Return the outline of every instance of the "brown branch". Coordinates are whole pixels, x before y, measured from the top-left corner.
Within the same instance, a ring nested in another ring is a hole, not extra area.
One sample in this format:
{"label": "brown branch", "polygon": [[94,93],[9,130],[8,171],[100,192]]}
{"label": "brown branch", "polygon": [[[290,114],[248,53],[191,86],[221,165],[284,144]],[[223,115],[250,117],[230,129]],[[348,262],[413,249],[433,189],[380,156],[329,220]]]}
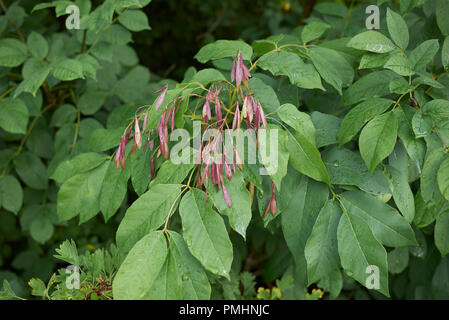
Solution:
{"label": "brown branch", "polygon": [[170,73],[176,68],[176,64],[171,64],[173,65],[170,65],[168,69],[165,72],[162,77],[163,78],[165,78],[163,79],[167,78]]}
{"label": "brown branch", "polygon": [[317,1],[315,0],[307,0],[302,13],[299,19],[298,24],[299,25],[305,25],[304,20],[306,20],[310,16]]}
{"label": "brown branch", "polygon": [[210,35],[216,30],[223,20],[226,14],[227,5],[224,3],[222,11],[218,15],[217,19],[210,27],[207,31],[196,36],[196,41],[200,41],[203,38],[209,35]]}
{"label": "brown branch", "polygon": [[[26,43],[25,39],[23,35],[17,26],[12,20],[8,19],[8,20],[14,28],[19,38],[22,42],[26,44]],[[4,3],[3,0],[0,0],[0,5],[3,10],[6,16],[8,9]]]}
{"label": "brown branch", "polygon": [[87,30],[84,30],[82,42],[81,47],[81,54],[83,54],[85,50],[86,39],[87,35]]}

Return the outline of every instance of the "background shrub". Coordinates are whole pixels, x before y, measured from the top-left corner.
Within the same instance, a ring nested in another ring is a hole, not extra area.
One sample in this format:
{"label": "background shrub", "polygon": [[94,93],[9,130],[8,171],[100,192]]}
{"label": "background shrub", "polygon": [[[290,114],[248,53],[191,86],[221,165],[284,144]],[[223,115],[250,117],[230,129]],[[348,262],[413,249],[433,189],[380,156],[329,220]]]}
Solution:
{"label": "background shrub", "polygon": [[[90,0],[40,2],[25,1],[1,1],[0,34],[0,266],[1,298],[94,299],[162,298],[263,299],[384,299],[445,299],[449,297],[448,270],[449,159],[449,105],[447,93],[448,44],[447,1],[380,1],[380,30],[366,31],[366,1],[210,1]],[[152,139],[160,149],[157,127],[163,110],[177,97],[184,97],[174,125],[192,131],[192,120],[201,119],[204,97],[222,85],[222,104],[233,110],[245,103],[239,95],[251,94],[267,117],[268,127],[280,129],[280,170],[268,176],[257,175],[258,166],[237,169],[228,185],[232,206],[226,203],[228,197],[211,188],[208,202],[203,202],[203,192],[193,187],[177,197],[180,185],[192,187],[199,169],[193,166],[177,167],[149,148],[133,150],[137,122],[142,127],[142,139]],[[241,85],[231,78],[231,69],[239,51],[252,76]],[[70,264],[81,268],[81,290],[67,289],[65,267]],[[147,230],[139,229],[146,221],[133,225],[133,217],[148,213],[171,217]],[[81,30],[66,29],[66,7],[72,3],[80,8]],[[379,267],[381,287],[376,291],[365,288],[369,265]],[[199,235],[210,235],[210,242],[222,246],[214,252],[198,247],[192,234],[202,225]],[[132,132],[124,153],[125,169],[117,169],[114,159],[125,132]],[[157,211],[151,206],[158,201],[165,201]],[[150,115],[147,128],[143,125],[146,112]],[[182,261],[178,268],[171,268],[173,261]],[[223,259],[220,263],[210,258],[215,255]],[[159,114],[154,106],[161,101]],[[276,210],[270,206],[276,198]]]}

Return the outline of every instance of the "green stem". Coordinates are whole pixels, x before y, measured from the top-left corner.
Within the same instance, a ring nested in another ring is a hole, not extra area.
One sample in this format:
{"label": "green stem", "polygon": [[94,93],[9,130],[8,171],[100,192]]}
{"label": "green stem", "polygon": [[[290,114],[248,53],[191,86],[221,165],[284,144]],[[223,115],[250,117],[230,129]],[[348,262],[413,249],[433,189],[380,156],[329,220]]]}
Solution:
{"label": "green stem", "polygon": [[71,151],[72,153],[77,142],[79,132],[80,122],[80,110],[78,106],[77,105],[76,99],[74,93],[72,89],[70,89],[70,94],[71,92],[72,99],[76,107],[77,116],[77,120],[75,128],[75,132],[73,140],[71,147]]}
{"label": "green stem", "polygon": [[15,89],[18,85],[14,85],[14,86],[10,88],[6,91],[0,96],[0,100],[2,99]]}
{"label": "green stem", "polygon": [[105,31],[109,29],[118,19],[127,9],[128,8],[124,8],[118,15],[116,18],[115,18],[105,27],[103,29],[92,44],[89,48],[86,53],[90,53],[90,51],[101,39],[101,38]]}

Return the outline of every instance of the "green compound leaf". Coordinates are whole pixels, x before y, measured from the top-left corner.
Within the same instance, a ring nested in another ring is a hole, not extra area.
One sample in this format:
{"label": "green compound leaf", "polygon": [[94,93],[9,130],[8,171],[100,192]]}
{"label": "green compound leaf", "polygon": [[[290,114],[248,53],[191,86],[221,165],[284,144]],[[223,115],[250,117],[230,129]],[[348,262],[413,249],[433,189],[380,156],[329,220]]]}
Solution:
{"label": "green compound leaf", "polygon": [[333,200],[328,200],[319,213],[305,247],[305,255],[307,263],[307,268],[308,284],[313,283],[324,278],[335,269],[339,267],[340,262],[339,259],[337,243],[337,229],[341,214],[341,210],[338,203]]}
{"label": "green compound leaf", "polygon": [[366,221],[374,235],[382,244],[392,247],[395,247],[411,245],[416,245],[416,242],[413,230],[407,221],[400,215],[398,211],[368,194],[361,191],[349,191],[341,194],[342,202],[346,209],[351,215],[359,217]]}
{"label": "green compound leaf", "polygon": [[128,252],[138,240],[150,232],[157,229],[163,224],[169,213],[170,209],[172,209],[171,215],[175,209],[175,201],[180,192],[181,185],[175,184],[160,184],[151,188],[136,200],[126,211],[125,216],[121,222],[117,231],[116,238],[118,247],[124,252]]}
{"label": "green compound leaf", "polygon": [[17,214],[22,206],[23,200],[23,191],[20,183],[13,175],[7,175],[0,179],[0,205],[6,210]]}
{"label": "green compound leaf", "polygon": [[440,191],[444,198],[449,201],[449,158],[446,158],[441,164],[438,170],[437,175],[437,180]]}
{"label": "green compound leaf", "polygon": [[342,88],[348,86],[352,83],[354,76],[354,72],[352,67],[342,55],[338,51],[322,47],[314,47],[307,52],[309,55],[315,67],[318,71],[323,79],[332,86],[342,95]]}
{"label": "green compound leaf", "polygon": [[140,10],[127,10],[118,19],[120,23],[128,29],[132,31],[136,32],[144,30],[151,30],[150,25],[149,27],[148,19],[145,13]]}
{"label": "green compound leaf", "polygon": [[178,268],[182,284],[182,295],[183,299],[202,300],[209,299],[211,294],[211,287],[205,271],[199,262],[190,252],[182,236],[173,231],[169,231],[171,243],[170,244],[170,251],[178,264]]}
{"label": "green compound leaf", "polygon": [[0,50],[0,66],[9,67],[15,67],[20,65],[24,62],[27,57],[27,49],[26,45],[16,39],[9,38],[5,39],[0,39],[0,46],[3,50]]}
{"label": "green compound leaf", "polygon": [[233,175],[231,181],[225,179],[224,183],[232,202],[232,208],[228,207],[224,199],[222,192],[212,185],[212,182],[209,182],[209,193],[217,210],[222,214],[227,216],[229,218],[229,222],[232,228],[236,231],[244,238],[246,238],[246,230],[252,217],[251,204],[251,197],[250,193],[247,189],[241,173],[240,171],[236,171]]}
{"label": "green compound leaf", "polygon": [[57,210],[58,216],[60,221],[66,221],[80,214],[80,223],[85,222],[94,217],[100,210],[100,204],[98,200],[100,196],[101,187],[108,167],[108,163],[103,163],[98,167],[90,171],[74,175],[63,183],[58,193]]}
{"label": "green compound leaf", "polygon": [[183,236],[190,251],[201,263],[206,269],[215,274],[229,278],[229,274],[233,256],[232,244],[230,240],[223,220],[212,208],[210,200],[206,200],[204,191],[196,189],[192,189],[184,195],[181,201],[179,211],[181,217],[183,230]]}
{"label": "green compound leaf", "polygon": [[374,288],[388,297],[389,295],[388,280],[387,254],[384,248],[374,236],[366,222],[359,217],[345,211],[340,220],[337,231],[338,249],[341,263],[346,273],[364,286],[367,286],[367,282],[369,274],[366,270],[370,271],[369,267],[374,266],[378,272],[378,283],[373,282]]}
{"label": "green compound leaf", "polygon": [[25,134],[28,122],[29,114],[28,110],[26,106],[22,100],[18,99],[9,98],[5,98],[0,101],[0,127],[6,131],[13,133]]}
{"label": "green compound leaf", "polygon": [[155,282],[160,272],[164,265],[168,253],[166,240],[163,231],[152,231],[135,244],[120,267],[113,281],[112,287],[114,298],[118,300],[140,300],[144,299]]}
{"label": "green compound leaf", "polygon": [[316,147],[308,139],[298,132],[293,133],[289,132],[288,143],[288,147],[290,154],[289,162],[296,170],[318,181],[324,182],[330,186],[330,180],[325,166],[321,158],[321,155]]}
{"label": "green compound leaf", "polygon": [[127,191],[127,183],[130,176],[130,171],[131,171],[129,166],[122,170],[119,166],[118,170],[114,161],[108,161],[108,167],[101,189],[99,201],[100,203],[100,208],[106,222],[114,215],[120,206],[124,199]]}
{"label": "green compound leaf", "polygon": [[378,53],[386,53],[391,51],[395,49],[394,44],[386,37],[380,33],[376,31],[366,31],[355,36],[348,42],[347,46],[357,49],[367,51]]}
{"label": "green compound leaf", "polygon": [[52,67],[52,75],[57,79],[63,81],[68,81],[80,78],[84,78],[83,71],[83,66],[81,62],[77,60],[73,59],[64,59],[62,60],[56,61]]}
{"label": "green compound leaf", "polygon": [[270,52],[262,56],[256,65],[262,69],[270,71],[274,76],[283,75],[288,77],[291,83],[299,87],[309,89],[313,89],[315,88],[323,90],[319,74],[311,64],[305,64],[298,55],[293,53],[280,51],[273,52]]}
{"label": "green compound leaf", "polygon": [[390,35],[394,42],[400,47],[405,50],[407,48],[409,40],[409,34],[407,25],[404,19],[400,15],[393,11],[389,8],[387,8],[387,13],[386,17],[388,29]]}
{"label": "green compound leaf", "polygon": [[372,174],[379,163],[389,155],[390,155],[394,148],[396,142],[398,126],[398,120],[393,112],[389,112],[382,115],[377,116],[368,123],[363,129],[360,135],[359,142],[360,153],[370,172]]}
{"label": "green compound leaf", "polygon": [[216,40],[218,41],[209,44],[201,48],[199,52],[194,56],[200,63],[205,63],[210,60],[215,60],[230,57],[236,57],[238,49],[242,54],[242,58],[245,60],[250,60],[252,55],[252,50],[251,46],[240,40]]}
{"label": "green compound leaf", "polygon": [[346,143],[352,140],[357,134],[362,127],[370,120],[386,111],[393,103],[393,101],[388,99],[378,98],[376,99],[372,99],[361,103],[356,106],[349,111],[344,118],[339,129],[338,136],[339,145],[341,146]]}
{"label": "green compound leaf", "polygon": [[33,31],[28,37],[27,40],[28,47],[30,51],[30,52],[34,57],[43,59],[47,56],[48,52],[48,45],[47,41],[42,35],[38,33]]}

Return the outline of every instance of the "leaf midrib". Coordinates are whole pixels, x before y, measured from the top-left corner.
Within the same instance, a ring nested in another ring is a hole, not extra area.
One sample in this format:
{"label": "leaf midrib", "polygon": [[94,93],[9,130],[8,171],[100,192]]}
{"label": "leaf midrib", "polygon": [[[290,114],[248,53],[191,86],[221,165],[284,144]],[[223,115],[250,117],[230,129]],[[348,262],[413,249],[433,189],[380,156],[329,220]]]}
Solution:
{"label": "leaf midrib", "polygon": [[[222,259],[220,254],[211,238],[207,229],[203,221],[202,216],[201,216],[199,207],[197,204],[197,200],[195,196],[194,192],[191,191],[192,197],[194,201],[193,202],[197,211],[198,215],[200,219],[201,225],[204,229],[206,232],[207,237],[211,243],[222,265],[223,269],[225,268],[225,265],[223,260]],[[220,274],[223,272],[219,271]]]}

